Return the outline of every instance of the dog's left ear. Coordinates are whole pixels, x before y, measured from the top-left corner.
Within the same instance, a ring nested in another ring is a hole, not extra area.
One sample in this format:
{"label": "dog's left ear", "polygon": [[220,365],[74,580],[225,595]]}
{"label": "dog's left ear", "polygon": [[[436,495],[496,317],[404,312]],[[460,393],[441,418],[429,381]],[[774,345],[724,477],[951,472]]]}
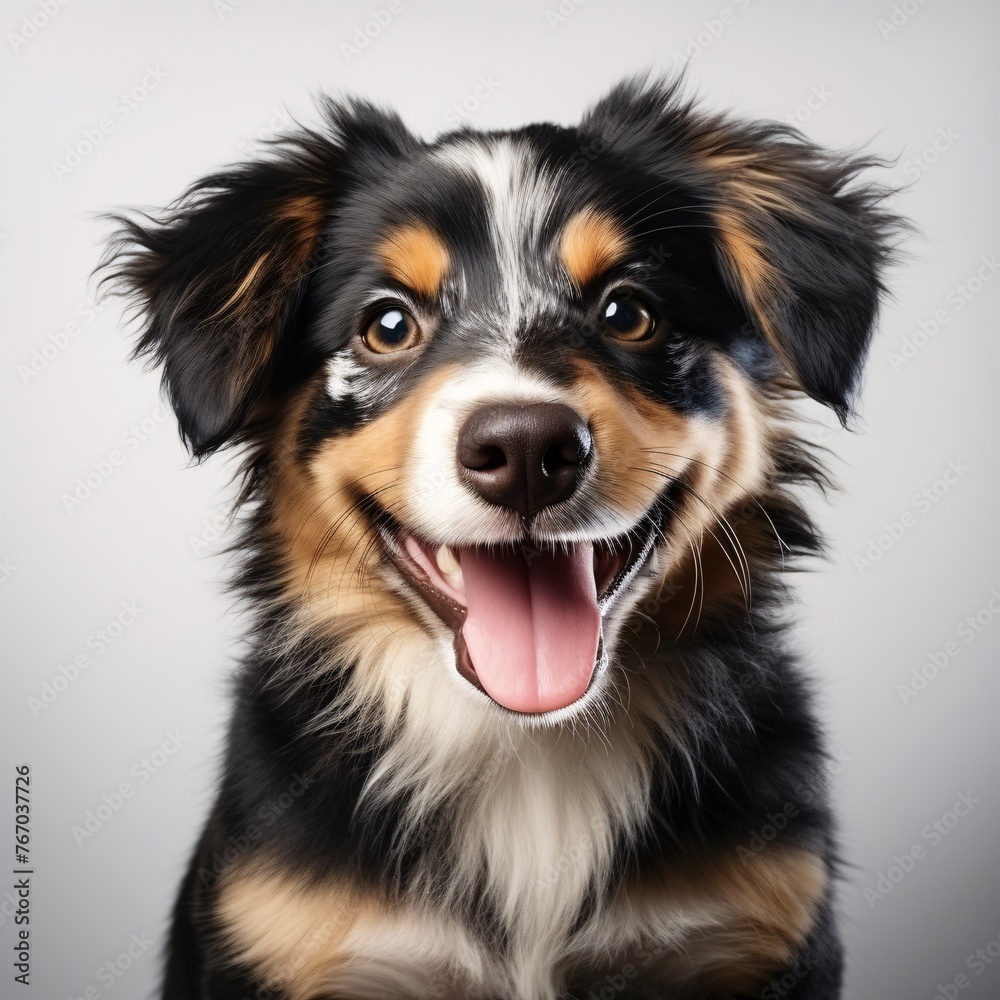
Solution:
{"label": "dog's left ear", "polygon": [[143,323],[135,354],[149,357],[162,366],[164,387],[178,418],[181,435],[195,456],[203,456],[240,437],[267,406],[280,358],[289,351],[298,306],[335,203],[358,178],[375,175],[384,161],[397,157],[416,142],[397,117],[363,101],[336,102],[322,101],[323,130],[302,129],[270,143],[271,155],[227,169],[194,183],[178,201],[157,217],[147,215],[113,216],[120,228],[104,260],[104,277],[131,299]]}
{"label": "dog's left ear", "polygon": [[884,268],[892,256],[892,240],[903,224],[879,206],[889,190],[855,182],[862,171],[882,164],[873,158],[841,156],[816,147],[793,128],[774,122],[747,123],[701,111],[680,93],[680,80],[672,84],[627,81],[596,106],[583,124],[584,129],[597,130],[605,146],[628,149],[629,161],[689,189],[712,215],[720,270],[756,328],[773,349],[787,372],[808,395],[833,408],[843,423],[848,418],[876,322]]}

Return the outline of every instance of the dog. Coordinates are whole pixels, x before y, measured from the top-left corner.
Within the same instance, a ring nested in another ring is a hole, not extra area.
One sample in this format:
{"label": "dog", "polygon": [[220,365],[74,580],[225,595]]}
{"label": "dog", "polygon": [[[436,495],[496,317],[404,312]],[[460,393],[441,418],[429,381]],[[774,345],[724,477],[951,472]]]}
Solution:
{"label": "dog", "polygon": [[142,317],[135,353],[158,365],[183,438],[196,460],[235,446],[243,461],[236,587],[251,615],[218,795],[176,902],[162,994],[165,1000],[460,998],[471,1000],[770,997],[822,1000],[839,997],[843,962],[833,897],[839,862],[827,786],[827,754],[804,677],[787,645],[789,595],[782,571],[823,547],[796,487],[828,481],[794,426],[793,401],[807,395],[849,421],[901,222],[884,207],[888,188],[865,180],[876,159],[825,151],[786,125],[706,111],[676,79],[625,79],[570,128],[544,123],[506,131],[456,130],[422,142],[391,112],[359,98],[320,98],[321,125],[293,129],[254,159],[204,177],[160,214],[118,213],[104,274]]}

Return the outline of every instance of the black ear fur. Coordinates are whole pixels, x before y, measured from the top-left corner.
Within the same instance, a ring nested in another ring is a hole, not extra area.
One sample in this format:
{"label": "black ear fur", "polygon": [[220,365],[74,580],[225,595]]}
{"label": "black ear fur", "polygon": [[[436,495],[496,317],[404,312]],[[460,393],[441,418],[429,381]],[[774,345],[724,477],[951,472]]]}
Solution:
{"label": "black ear fur", "polygon": [[581,130],[595,135],[604,147],[623,151],[639,168],[688,186],[709,208],[716,231],[717,256],[724,277],[791,376],[808,395],[833,408],[843,423],[849,417],[884,291],[882,273],[893,255],[892,241],[905,224],[879,207],[890,190],[876,185],[855,183],[863,170],[886,165],[879,159],[828,153],[793,128],[776,122],[747,123],[701,111],[681,93],[681,79],[671,83],[635,79],[622,82],[585,117]]}
{"label": "black ear fur", "polygon": [[142,331],[134,353],[162,365],[163,383],[178,418],[181,435],[195,456],[202,456],[241,436],[265,402],[278,358],[294,326],[296,310],[335,200],[358,178],[370,175],[386,157],[400,156],[416,142],[397,117],[363,101],[322,99],[323,131],[304,129],[272,142],[269,156],[236,165],[197,181],[164,213],[111,216],[119,227],[102,262],[103,278],[131,298],[142,318]]}

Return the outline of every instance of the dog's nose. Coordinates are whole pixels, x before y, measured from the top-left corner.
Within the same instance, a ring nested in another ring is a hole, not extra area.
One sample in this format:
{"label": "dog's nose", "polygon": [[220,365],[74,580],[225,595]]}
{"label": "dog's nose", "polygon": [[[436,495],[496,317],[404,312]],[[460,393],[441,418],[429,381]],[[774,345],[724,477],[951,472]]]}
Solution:
{"label": "dog's nose", "polygon": [[464,482],[488,502],[513,509],[529,522],[542,508],[567,500],[576,490],[593,460],[593,440],[584,418],[564,404],[537,403],[522,405],[495,404],[481,408],[470,415],[459,432],[457,450],[459,473]]}

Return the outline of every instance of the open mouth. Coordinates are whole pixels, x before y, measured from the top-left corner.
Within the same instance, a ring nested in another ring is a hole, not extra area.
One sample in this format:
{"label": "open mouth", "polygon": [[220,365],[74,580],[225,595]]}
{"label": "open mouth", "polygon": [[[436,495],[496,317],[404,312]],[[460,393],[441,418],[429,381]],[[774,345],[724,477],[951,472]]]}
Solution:
{"label": "open mouth", "polygon": [[538,714],[566,708],[582,698],[597,678],[603,660],[602,621],[649,559],[663,525],[663,511],[657,506],[633,529],[612,539],[549,543],[525,542],[486,546],[434,546],[393,523],[383,522],[380,533],[391,558],[433,611],[454,631],[458,672],[500,705],[517,713]]}

